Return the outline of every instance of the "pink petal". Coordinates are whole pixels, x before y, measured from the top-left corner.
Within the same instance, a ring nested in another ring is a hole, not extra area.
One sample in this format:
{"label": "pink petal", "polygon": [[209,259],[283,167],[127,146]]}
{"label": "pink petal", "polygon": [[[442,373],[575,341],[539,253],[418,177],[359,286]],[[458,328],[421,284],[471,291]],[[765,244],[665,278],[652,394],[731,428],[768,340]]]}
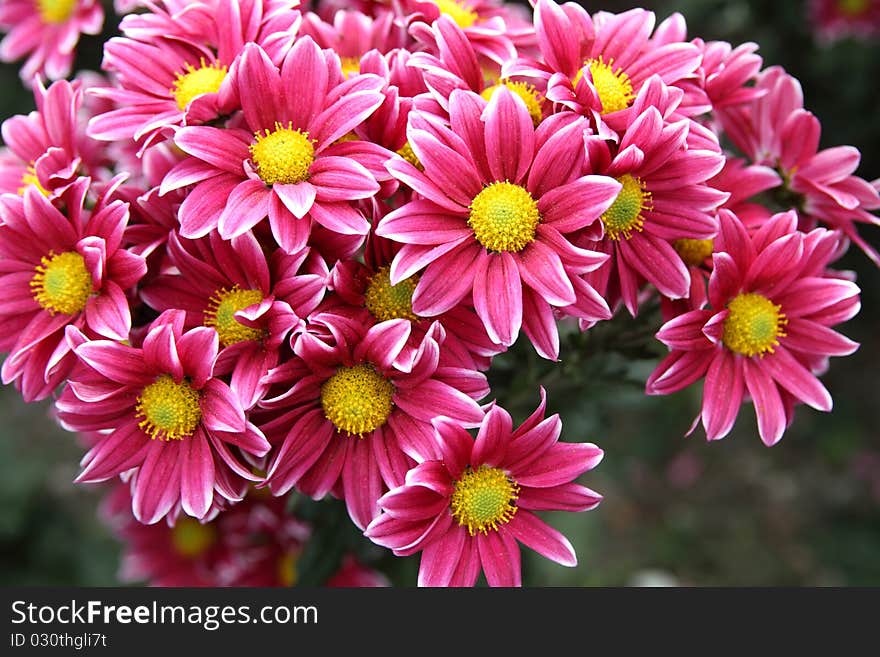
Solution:
{"label": "pink petal", "polygon": [[561,233],[568,233],[588,226],[601,216],[614,202],[622,187],[615,179],[604,176],[588,175],[580,178],[566,185],[552,189],[543,195],[538,201],[538,207],[543,221],[552,226]]}
{"label": "pink petal", "polygon": [[226,202],[218,220],[218,229],[221,236],[225,239],[231,239],[247,232],[268,216],[268,198],[271,193],[261,180],[248,179],[241,182],[233,189]]}
{"label": "pink petal", "polygon": [[174,441],[167,442],[159,440],[152,440],[149,445],[143,465],[139,468],[133,485],[134,491],[132,503],[132,510],[136,519],[143,524],[153,524],[166,515],[180,498],[181,445]]}
{"label": "pink petal", "polygon": [[465,531],[459,527],[454,527],[442,536],[423,548],[418,575],[418,587],[438,587],[447,586],[452,578],[462,552],[464,543],[467,539]]}
{"label": "pink petal", "polygon": [[238,398],[227,385],[218,379],[209,379],[201,392],[200,406],[202,411],[202,421],[208,429],[227,432],[240,432],[244,430],[246,422],[244,413]]}
{"label": "pink petal", "polygon": [[501,464],[501,460],[506,450],[506,446],[512,432],[512,419],[507,411],[496,405],[489,410],[480,426],[472,454],[473,467],[484,464],[492,466],[497,466]]}
{"label": "pink petal", "polygon": [[78,483],[91,483],[105,481],[141,464],[145,456],[147,446],[152,442],[139,427],[132,408],[131,418],[123,422],[111,433],[101,438],[82,460],[83,470],[74,480]]}
{"label": "pink petal", "polygon": [[213,501],[214,475],[214,462],[210,447],[202,430],[198,430],[191,437],[183,439],[185,444],[181,445],[181,487],[180,491],[183,510],[192,517],[203,518],[208,512]]}
{"label": "pink petal", "polygon": [[548,303],[555,306],[566,306],[575,302],[575,293],[571,282],[563,267],[561,259],[550,247],[539,240],[535,240],[522,251],[517,262],[519,273],[524,283],[530,287]]}
{"label": "pink petal", "polygon": [[520,331],[522,320],[522,283],[516,261],[510,252],[483,254],[477,261],[477,268],[474,276],[473,295],[475,310],[484,324],[490,338],[494,342],[506,345],[512,345]]}
{"label": "pink petal", "polygon": [[507,525],[509,532],[521,542],[545,557],[564,566],[573,567],[577,565],[577,560],[574,549],[566,537],[556,530],[547,525],[533,514],[521,508]]}
{"label": "pink petal", "polygon": [[735,356],[723,348],[717,352],[708,369],[704,386],[702,412],[702,418],[708,440],[717,440],[726,436],[732,428],[742,402],[743,388],[743,374],[742,357]]}
{"label": "pink petal", "polygon": [[774,353],[765,355],[760,364],[781,387],[811,407],[821,411],[830,411],[832,407],[832,400],[830,394],[821,382],[792,355],[784,346],[778,346]]}
{"label": "pink petal", "polygon": [[350,518],[362,532],[379,513],[378,500],[382,493],[383,483],[377,466],[372,454],[370,438],[364,439],[354,439],[350,447],[342,471],[343,492]]}
{"label": "pink petal", "polygon": [[744,380],[755,407],[759,430],[762,441],[768,446],[776,444],[781,438],[787,425],[786,412],[776,384],[766,371],[762,370],[761,363],[755,363],[751,359],[747,359],[744,364]]}
{"label": "pink petal", "polygon": [[105,281],[101,294],[90,299],[86,306],[85,312],[88,325],[101,336],[120,341],[128,339],[131,326],[131,319],[128,301],[124,293],[117,284],[112,281]]}
{"label": "pink petal", "polygon": [[76,355],[84,362],[102,375],[123,385],[140,386],[148,382],[152,377],[153,373],[145,364],[142,350],[109,341],[99,340],[84,343],[75,349]]}
{"label": "pink petal", "polygon": [[481,254],[481,249],[471,241],[467,241],[431,263],[420,278],[412,298],[412,308],[414,313],[423,316],[431,316],[438,315],[449,310],[460,302],[463,297],[470,291],[474,283],[473,268]]}
{"label": "pink petal", "polygon": [[520,550],[507,525],[501,531],[489,530],[485,534],[480,533],[469,540],[476,540],[479,550],[481,564],[489,586],[496,587],[518,587],[522,585],[521,578],[521,559]]}
{"label": "pink petal", "polygon": [[500,87],[493,94],[481,117],[485,123],[485,147],[490,171],[495,181],[506,181],[518,184],[525,176],[532,163],[535,146],[533,122],[523,100],[506,87]]}

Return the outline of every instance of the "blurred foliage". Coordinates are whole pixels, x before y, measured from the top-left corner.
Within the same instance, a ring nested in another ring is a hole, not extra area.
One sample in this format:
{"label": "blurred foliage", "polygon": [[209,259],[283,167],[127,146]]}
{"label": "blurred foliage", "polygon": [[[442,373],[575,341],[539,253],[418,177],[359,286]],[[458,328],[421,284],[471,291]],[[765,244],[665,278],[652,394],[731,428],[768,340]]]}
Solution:
{"label": "blurred foliage", "polygon": [[[707,443],[700,431],[683,438],[699,408],[699,385],[668,397],[645,397],[642,385],[664,350],[650,337],[659,326],[658,313],[644,312],[636,321],[624,314],[584,335],[566,326],[560,363],[541,361],[524,339],[496,361],[490,374],[494,397],[520,421],[539,403],[538,385],[547,388],[550,410],[563,416],[563,440],[595,442],[605,450],[605,460],[582,481],[606,496],[598,510],[584,514],[549,514],[548,520],[572,539],[581,565],[566,570],[524,549],[524,580],[527,585],[569,586],[651,584],[716,585],[879,585],[880,577],[880,418],[876,363],[880,362],[880,273],[854,249],[838,264],[855,271],[863,291],[863,312],[841,330],[863,346],[853,357],[833,360],[824,381],[835,399],[834,412],[825,415],[800,405],[792,427],[778,446],[768,450],[758,439],[752,408],[743,408],[733,433],[723,441]],[[118,564],[118,546],[97,520],[97,492],[72,484],[83,449],[47,417],[47,404],[25,406],[11,388],[0,390],[0,580],[4,584],[113,585]],[[678,10],[687,18],[690,37],[758,43],[766,65],[781,65],[802,81],[806,106],[823,121],[823,147],[852,143],[863,151],[860,175],[870,180],[880,176],[880,124],[875,117],[880,64],[879,44],[847,40],[820,46],[813,38],[803,1],[767,3],[756,0],[683,0],[642,3],[661,19]],[[398,559],[360,538],[338,501],[315,502],[297,497],[291,501],[297,513],[315,525],[316,539],[300,559],[301,583],[316,583],[332,572],[348,548],[386,572],[397,586],[415,584],[418,559]],[[32,99],[20,87],[15,66],[0,65],[0,118],[33,109]],[[84,39],[79,67],[99,67],[101,37]],[[589,10],[622,11],[634,3],[587,3]],[[865,230],[866,239],[880,246],[879,230]]]}

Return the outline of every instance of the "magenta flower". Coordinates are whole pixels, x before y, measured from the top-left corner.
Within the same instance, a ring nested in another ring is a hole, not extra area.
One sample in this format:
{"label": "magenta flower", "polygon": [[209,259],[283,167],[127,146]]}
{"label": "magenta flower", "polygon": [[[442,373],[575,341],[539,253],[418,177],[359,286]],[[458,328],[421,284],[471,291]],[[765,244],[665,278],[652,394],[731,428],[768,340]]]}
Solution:
{"label": "magenta flower", "polygon": [[[612,204],[622,185],[609,177],[589,175],[581,141],[586,120],[569,113],[545,120],[536,128],[523,101],[506,87],[494,93],[489,103],[470,91],[454,90],[450,100],[451,129],[418,111],[410,114],[409,142],[424,171],[397,157],[387,164],[389,171],[421,196],[383,218],[375,233],[403,244],[390,267],[391,281],[394,285],[422,270],[412,298],[413,311],[419,316],[435,316],[445,313],[472,295],[474,306],[493,342],[510,346],[522,328],[540,354],[554,360],[558,354],[558,335],[552,308],[593,321],[611,316],[606,303],[580,275],[601,266],[607,256],[573,246],[567,236],[593,224]],[[571,163],[564,167],[554,166],[554,162]]]}
{"label": "magenta flower", "polygon": [[880,33],[880,0],[809,0],[809,17],[818,40],[828,43],[848,37],[854,37],[865,40],[876,39]]}
{"label": "magenta flower", "polygon": [[405,484],[386,493],[378,502],[383,512],[365,529],[366,536],[402,557],[421,552],[418,586],[473,586],[482,569],[490,586],[521,586],[519,542],[563,566],[575,566],[577,562],[573,547],[561,533],[545,524],[534,512],[548,510],[585,511],[596,508],[602,496],[572,481],[598,464],[604,455],[601,449],[590,443],[558,443],[562,423],[557,414],[545,419],[545,400],[542,389],[542,401],[534,413],[514,431],[510,415],[501,407],[493,406],[481,424],[475,441],[460,425],[443,417],[433,422],[442,458],[421,463],[407,473]]}
{"label": "magenta flower", "polygon": [[323,297],[328,273],[322,259],[304,250],[293,257],[276,250],[269,264],[257,240],[249,232],[228,241],[222,240],[216,232],[196,241],[184,240],[173,234],[168,245],[168,257],[175,270],[158,276],[141,290],[141,296],[151,307],[161,312],[170,309],[182,309],[186,314],[186,328],[209,325],[217,332],[221,349],[214,375],[231,375],[230,386],[246,409],[253,407],[267,390],[261,378],[279,363],[279,351],[289,332],[314,310]]}
{"label": "magenta flower", "polygon": [[77,431],[102,431],[96,445],[84,456],[77,483],[101,482],[129,472],[131,476],[132,510],[139,522],[152,525],[168,514],[179,502],[185,514],[202,519],[211,510],[215,492],[229,502],[241,499],[239,480],[256,481],[260,479],[233,453],[240,450],[251,457],[262,457],[271,447],[258,428],[248,421],[240,401],[228,386],[213,374],[220,342],[216,331],[205,326],[183,332],[185,316],[182,311],[167,311],[151,324],[140,348],[105,340],[90,340],[73,330],[67,333],[82,366],[71,374],[69,384],[56,403],[59,419],[66,428]]}
{"label": "magenta flower", "polygon": [[268,216],[273,236],[284,250],[291,254],[306,246],[313,221],[360,244],[370,225],[351,202],[372,196],[380,187],[364,166],[353,159],[337,156],[335,142],[356,127],[383,102],[380,90],[385,82],[373,75],[360,75],[344,81],[335,55],[321,51],[310,37],[304,37],[287,53],[279,70],[259,46],[249,43],[231,74],[243,109],[245,129],[190,126],[178,129],[174,143],[192,156],[173,169],[162,184],[162,193],[195,183],[180,209],[181,233],[186,238],[198,238],[217,228],[226,240],[250,230]]}
{"label": "magenta flower", "polygon": [[96,0],[5,0],[0,6],[0,30],[8,33],[0,44],[0,59],[5,62],[12,62],[27,57],[20,70],[20,78],[26,86],[30,87],[36,75],[43,75],[53,81],[70,75],[76,47],[81,34],[99,34],[103,26],[104,14],[101,3]]}
{"label": "magenta flower", "polygon": [[[94,89],[92,93],[115,104],[116,108],[93,117],[89,124],[89,134],[94,138],[107,141],[135,140],[141,145],[140,152],[167,133],[170,127],[205,123],[238,108],[228,71],[246,43],[253,42],[259,44],[279,59],[290,47],[300,20],[299,12],[291,8],[297,3],[272,0],[222,0],[211,3],[191,3],[180,13],[163,21],[161,13],[133,16],[122,23],[124,37],[111,38],[105,45],[103,68],[115,74],[116,86]],[[155,34],[143,24],[151,18],[165,28]]]}
{"label": "magenta flower", "polygon": [[722,439],[731,430],[746,392],[755,405],[760,436],[767,446],[777,443],[791,420],[794,403],[802,402],[818,410],[831,411],[832,399],[814,374],[828,357],[852,354],[859,346],[830,328],[854,316],[860,308],[857,285],[826,273],[827,262],[839,252],[840,234],[820,228],[805,234],[796,231],[797,217],[794,211],[775,215],[751,237],[736,216],[722,209],[721,232],[718,237],[709,284],[709,308],[688,311],[663,325],[656,337],[672,350],[647,380],[647,394],[668,394],[683,388],[705,376],[701,417],[709,440]]}
{"label": "magenta flower", "polygon": [[33,186],[25,190],[23,197],[7,197],[0,207],[0,276],[6,292],[0,313],[5,330],[0,341],[0,350],[10,352],[2,367],[2,383],[15,382],[26,402],[44,399],[63,382],[76,360],[64,336],[65,326],[75,326],[90,335],[123,341],[129,337],[131,318],[126,292],[147,272],[144,260],[122,248],[122,237],[128,218],[128,205],[118,201],[108,202],[103,195],[90,212],[82,209],[90,180],[82,178],[70,185],[61,196],[67,215],[63,214]]}
{"label": "magenta flower", "polygon": [[438,324],[425,336],[415,355],[403,351],[410,333],[410,323],[403,319],[386,321],[368,328],[339,316],[323,315],[311,317],[311,330],[295,336],[294,351],[296,356],[269,373],[268,380],[279,393],[259,404],[271,412],[260,425],[277,448],[272,454],[266,478],[275,495],[284,494],[293,487],[317,499],[331,492],[344,498],[351,518],[359,528],[364,528],[378,512],[376,502],[385,490],[401,484],[414,459],[435,457],[436,451],[430,421],[438,415],[450,416],[470,427],[479,424],[484,413],[479,406],[462,388],[480,398],[489,392],[482,373],[439,367],[444,335]]}
{"label": "magenta flower", "polygon": [[589,159],[594,171],[614,177],[623,186],[613,204],[602,214],[601,221],[605,233],[600,241],[591,241],[589,233],[577,245],[610,254],[612,267],[602,268],[587,277],[612,304],[620,298],[631,314],[636,315],[639,301],[638,295],[642,280],[648,280],[663,296],[674,299],[688,296],[690,279],[687,269],[673,246],[679,239],[704,240],[713,238],[718,230],[714,211],[728,198],[726,194],[705,184],[723,168],[724,158],[717,150],[686,144],[693,121],[666,122],[656,107],[645,102],[650,95],[650,85],[663,86],[655,77],[645,88],[646,93],[637,99],[618,145],[594,136],[586,137]]}

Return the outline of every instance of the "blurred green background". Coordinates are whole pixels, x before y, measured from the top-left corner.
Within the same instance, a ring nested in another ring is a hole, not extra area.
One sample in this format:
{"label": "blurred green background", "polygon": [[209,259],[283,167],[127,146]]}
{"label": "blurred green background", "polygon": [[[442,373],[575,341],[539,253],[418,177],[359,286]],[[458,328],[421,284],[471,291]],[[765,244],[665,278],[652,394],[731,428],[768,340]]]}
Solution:
{"label": "blurred green background", "polygon": [[[863,346],[853,357],[833,360],[824,381],[834,397],[835,410],[827,415],[799,406],[794,424],[777,447],[766,449],[757,436],[753,411],[744,406],[733,434],[721,442],[706,443],[699,430],[689,438],[682,437],[699,409],[699,385],[670,397],[645,397],[642,384],[664,350],[651,340],[648,350],[638,347],[640,335],[651,335],[659,325],[657,316],[620,317],[584,335],[564,335],[561,364],[541,362],[522,341],[496,362],[490,374],[494,396],[520,421],[537,405],[539,383],[547,388],[551,410],[563,415],[563,440],[596,442],[606,451],[605,461],[581,480],[606,496],[598,510],[584,514],[550,514],[548,520],[573,540],[581,565],[567,570],[524,550],[524,582],[528,585],[574,586],[591,585],[879,585],[880,579],[880,401],[877,363],[880,358],[880,272],[853,249],[838,265],[856,272],[862,291],[863,311],[841,330]],[[72,485],[83,450],[48,418],[48,404],[24,405],[11,387],[0,391],[0,584],[115,585],[120,547],[96,519],[97,491]],[[642,3],[663,18],[677,10],[687,17],[690,37],[758,43],[766,65],[780,64],[802,81],[807,105],[823,122],[822,147],[852,143],[863,151],[860,175],[869,180],[880,177],[880,121],[876,120],[880,67],[879,44],[848,39],[827,45],[816,43],[803,1],[789,0],[779,2],[686,0]],[[319,541],[300,561],[301,582],[320,581],[318,570],[331,570],[344,545],[357,549],[364,559],[382,568],[397,585],[414,585],[418,559],[398,559],[367,544],[345,520],[339,503],[306,504],[303,511],[316,522]],[[0,66],[0,118],[32,110],[32,99],[20,87],[15,66]],[[100,61],[100,37],[84,38],[80,66],[95,69]],[[634,6],[631,2],[587,3],[587,9],[619,11]],[[869,242],[880,247],[880,229],[863,231]]]}

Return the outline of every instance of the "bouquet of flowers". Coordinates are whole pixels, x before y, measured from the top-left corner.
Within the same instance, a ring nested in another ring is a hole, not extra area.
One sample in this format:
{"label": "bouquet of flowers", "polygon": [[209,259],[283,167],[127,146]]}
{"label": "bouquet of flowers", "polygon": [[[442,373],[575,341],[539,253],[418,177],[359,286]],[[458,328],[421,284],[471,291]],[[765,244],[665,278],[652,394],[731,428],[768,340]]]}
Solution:
{"label": "bouquet of flowers", "polygon": [[[127,544],[122,575],[160,585],[290,585],[304,544],[329,538],[312,530],[322,506],[300,514],[301,499],[339,498],[358,533],[398,556],[419,555],[419,586],[474,586],[481,574],[492,587],[521,584],[520,543],[565,567],[577,564],[571,542],[539,516],[549,510],[580,512],[596,508],[602,496],[579,482],[604,456],[597,445],[563,433],[560,415],[548,414],[545,390],[532,390],[534,413],[518,424],[493,395],[485,373],[519,338],[550,363],[566,360],[566,335],[586,333],[612,318],[622,326],[651,311],[661,318],[651,331],[669,351],[644,383],[647,395],[667,395],[695,384],[703,401],[691,428],[716,441],[729,434],[744,404],[754,405],[759,438],[768,446],[779,442],[800,404],[830,412],[832,398],[820,379],[831,357],[853,354],[858,345],[834,329],[860,311],[859,288],[835,263],[853,244],[879,266],[880,256],[861,235],[861,224],[878,224],[879,186],[855,175],[861,154],[849,145],[820,149],[821,124],[804,105],[800,83],[778,66],[765,67],[756,46],[690,38],[679,13],[658,23],[651,11],[590,12],[578,4],[538,0],[530,7],[491,0],[333,0],[313,5],[290,0],[116,0],[120,34],[103,43],[103,69],[69,76],[79,35],[100,33],[105,11],[95,0],[7,0],[0,7],[0,58],[24,62],[20,79],[33,90],[37,111],[3,121],[0,160],[0,248],[2,380],[29,402],[52,399],[54,417],[86,446],[77,483],[113,482],[101,513]],[[384,585],[387,579],[349,553],[326,584]]]}

